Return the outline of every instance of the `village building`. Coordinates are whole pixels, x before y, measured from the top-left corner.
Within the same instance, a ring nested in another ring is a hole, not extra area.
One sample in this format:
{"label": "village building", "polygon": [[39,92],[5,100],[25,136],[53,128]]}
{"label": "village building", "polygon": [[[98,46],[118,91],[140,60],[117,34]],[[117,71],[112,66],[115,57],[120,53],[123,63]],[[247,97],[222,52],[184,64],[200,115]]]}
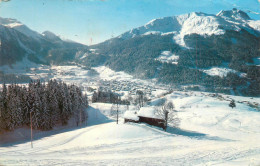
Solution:
{"label": "village building", "polygon": [[165,120],[160,117],[157,115],[156,114],[156,109],[153,107],[141,107],[139,111],[138,112],[132,111],[126,111],[124,115],[124,121],[125,123],[129,122],[140,123],[147,123],[147,124],[163,128],[164,130],[166,127]]}

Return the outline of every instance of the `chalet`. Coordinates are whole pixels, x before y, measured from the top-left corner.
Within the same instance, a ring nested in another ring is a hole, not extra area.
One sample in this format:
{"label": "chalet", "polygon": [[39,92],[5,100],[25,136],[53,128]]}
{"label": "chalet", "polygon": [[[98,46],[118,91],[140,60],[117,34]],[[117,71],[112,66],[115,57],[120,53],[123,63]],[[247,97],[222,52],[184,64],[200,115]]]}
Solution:
{"label": "chalet", "polygon": [[130,122],[139,123],[139,117],[138,117],[136,112],[134,111],[126,111],[124,114],[124,121],[125,123]]}
{"label": "chalet", "polygon": [[129,122],[140,123],[147,123],[147,124],[163,128],[164,130],[166,127],[165,120],[161,118],[155,114],[155,109],[152,107],[142,107],[139,111],[138,113],[137,113],[133,111],[129,111],[125,112],[124,117],[125,123]]}

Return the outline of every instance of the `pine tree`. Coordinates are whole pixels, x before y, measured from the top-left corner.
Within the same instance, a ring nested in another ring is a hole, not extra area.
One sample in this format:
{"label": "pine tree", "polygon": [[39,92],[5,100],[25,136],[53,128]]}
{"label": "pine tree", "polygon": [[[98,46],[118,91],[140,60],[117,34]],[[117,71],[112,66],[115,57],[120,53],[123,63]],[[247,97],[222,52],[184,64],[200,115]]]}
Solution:
{"label": "pine tree", "polygon": [[98,95],[96,91],[94,91],[92,98],[92,103],[94,103],[98,101]]}
{"label": "pine tree", "polygon": [[53,125],[52,121],[51,120],[51,112],[48,106],[47,94],[45,91],[42,95],[42,115],[41,113],[42,118],[41,127],[43,130],[47,130],[52,129]]}
{"label": "pine tree", "polygon": [[69,99],[67,98],[69,98],[67,85],[63,83],[61,87],[61,102],[60,100],[61,104],[60,102],[61,108],[59,109],[63,109],[61,111],[61,119],[62,125],[66,125],[69,119],[70,113]]}
{"label": "pine tree", "polygon": [[23,124],[29,125],[30,123],[30,119],[29,104],[28,100],[29,98],[29,93],[26,87],[23,87],[21,91],[20,98],[21,104],[22,114],[23,120]]}
{"label": "pine tree", "polygon": [[233,100],[231,100],[229,104],[229,108],[230,106],[233,110],[234,107],[236,107],[235,101]]}
{"label": "pine tree", "polygon": [[7,89],[6,84],[2,84],[4,85],[1,87],[3,87],[2,91],[0,95],[0,129],[7,129],[7,122],[6,120],[8,111],[7,113],[7,102],[8,104],[7,97]]}
{"label": "pine tree", "polygon": [[73,108],[72,106],[73,113],[77,127],[80,123],[80,113],[79,109],[80,109],[79,97],[75,86],[73,86],[72,89],[72,100]]}
{"label": "pine tree", "polygon": [[38,129],[40,129],[41,121],[42,123],[41,117],[42,119],[41,114],[41,102],[39,94],[36,92],[35,91],[34,97],[34,101],[32,107],[33,108],[29,111],[32,112],[32,122],[33,128]]}
{"label": "pine tree", "polygon": [[12,84],[8,86],[7,101],[8,101],[7,106],[7,114],[6,118],[7,128],[8,130],[12,130],[17,126],[21,125],[22,123],[22,114],[21,103],[17,93],[18,89],[18,86]]}
{"label": "pine tree", "polygon": [[53,125],[58,122],[59,119],[58,102],[55,91],[53,88],[51,91],[48,91],[49,95],[47,96],[47,100],[49,104],[49,108],[51,116],[50,120],[51,122],[49,123],[52,123],[51,126],[55,126]]}

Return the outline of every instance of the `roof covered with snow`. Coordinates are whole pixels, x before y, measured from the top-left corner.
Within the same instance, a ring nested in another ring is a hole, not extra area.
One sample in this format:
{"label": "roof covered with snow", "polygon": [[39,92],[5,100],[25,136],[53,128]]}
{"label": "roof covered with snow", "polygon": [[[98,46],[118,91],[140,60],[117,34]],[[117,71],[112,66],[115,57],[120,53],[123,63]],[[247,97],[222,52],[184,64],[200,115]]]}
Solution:
{"label": "roof covered with snow", "polygon": [[124,114],[124,118],[133,120],[138,121],[139,119],[139,118],[136,113],[135,111],[126,111]]}
{"label": "roof covered with snow", "polygon": [[138,113],[136,114],[139,116],[151,118],[161,119],[163,118],[161,118],[157,115],[156,114],[156,108],[154,107],[141,107]]}

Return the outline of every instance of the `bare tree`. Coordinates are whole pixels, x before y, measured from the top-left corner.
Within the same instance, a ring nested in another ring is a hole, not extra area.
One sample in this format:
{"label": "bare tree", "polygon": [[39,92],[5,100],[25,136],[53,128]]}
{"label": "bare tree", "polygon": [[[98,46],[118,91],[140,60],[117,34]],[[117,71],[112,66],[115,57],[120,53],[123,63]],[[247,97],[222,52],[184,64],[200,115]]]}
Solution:
{"label": "bare tree", "polygon": [[169,124],[174,127],[178,127],[180,122],[180,120],[177,115],[177,110],[175,108],[174,104],[171,102],[167,102],[167,101],[161,106],[157,107],[156,112],[156,113],[160,118],[165,120],[165,125],[164,123],[165,129],[164,128],[165,132],[168,125]]}
{"label": "bare tree", "polygon": [[116,105],[114,104],[112,104],[110,111],[110,116],[113,116],[114,117],[116,113]]}
{"label": "bare tree", "polygon": [[136,104],[140,105],[139,106],[139,107],[143,107],[145,102],[147,101],[147,99],[143,91],[139,90],[137,90],[136,93],[136,97],[135,101],[136,99]]}

